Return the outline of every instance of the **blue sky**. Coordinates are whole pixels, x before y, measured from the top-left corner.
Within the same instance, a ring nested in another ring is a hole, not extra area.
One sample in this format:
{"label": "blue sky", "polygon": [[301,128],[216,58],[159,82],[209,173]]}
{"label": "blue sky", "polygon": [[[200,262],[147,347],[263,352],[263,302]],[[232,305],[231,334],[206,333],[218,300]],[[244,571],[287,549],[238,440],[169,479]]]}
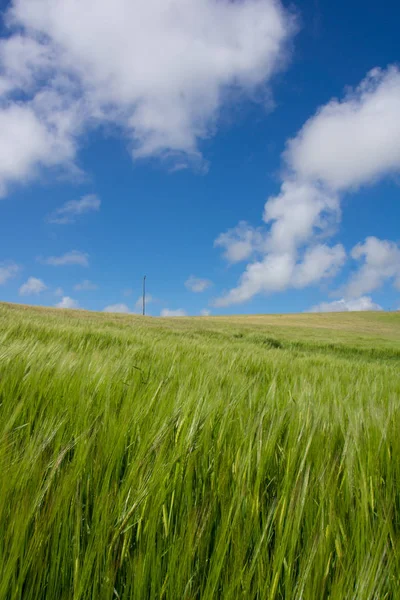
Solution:
{"label": "blue sky", "polygon": [[141,278],[146,273],[150,315],[268,313],[339,310],[395,309],[400,307],[400,44],[398,38],[400,7],[394,0],[385,3],[305,0],[294,4],[259,0],[18,0],[1,3],[0,54],[0,301],[99,310],[140,311]]}

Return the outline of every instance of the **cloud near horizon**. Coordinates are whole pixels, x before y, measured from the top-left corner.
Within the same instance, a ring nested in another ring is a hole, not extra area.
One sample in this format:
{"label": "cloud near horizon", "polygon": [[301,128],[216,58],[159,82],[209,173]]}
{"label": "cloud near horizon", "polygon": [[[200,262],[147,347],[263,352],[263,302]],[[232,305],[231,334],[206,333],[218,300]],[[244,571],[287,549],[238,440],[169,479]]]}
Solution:
{"label": "cloud near horizon", "polygon": [[314,306],[306,312],[314,313],[319,312],[345,312],[368,311],[383,311],[382,307],[374,302],[371,297],[363,296],[356,299],[348,300],[342,299],[331,302],[324,302]]}
{"label": "cloud near horizon", "polygon": [[20,287],[19,291],[19,295],[23,296],[32,295],[37,295],[46,290],[47,288],[46,284],[41,279],[33,277],[29,277],[27,281]]}
{"label": "cloud near horizon", "polygon": [[64,296],[55,306],[56,308],[65,309],[78,309],[79,305],[77,301],[68,296]]}
{"label": "cloud near horizon", "polygon": [[126,304],[122,303],[119,303],[115,304],[106,306],[103,310],[103,312],[110,313],[125,313],[127,314],[131,312],[129,308]]}
{"label": "cloud near horizon", "polygon": [[[142,311],[143,305],[143,297],[141,294],[137,299],[135,303],[135,309],[138,311]],[[146,293],[146,297],[145,298],[146,302],[146,306],[147,306],[157,300],[150,294]]]}
{"label": "cloud near horizon", "polygon": [[352,298],[371,292],[383,286],[386,281],[392,280],[393,284],[396,289],[400,290],[400,249],[399,245],[388,240],[381,240],[373,236],[368,236],[364,243],[357,244],[352,250],[351,254],[352,258],[362,264],[350,277],[348,282],[344,289],[346,296]]}
{"label": "cloud near horizon", "polygon": [[184,309],[179,309],[173,310],[166,308],[161,310],[160,316],[163,317],[183,317],[188,315]]}

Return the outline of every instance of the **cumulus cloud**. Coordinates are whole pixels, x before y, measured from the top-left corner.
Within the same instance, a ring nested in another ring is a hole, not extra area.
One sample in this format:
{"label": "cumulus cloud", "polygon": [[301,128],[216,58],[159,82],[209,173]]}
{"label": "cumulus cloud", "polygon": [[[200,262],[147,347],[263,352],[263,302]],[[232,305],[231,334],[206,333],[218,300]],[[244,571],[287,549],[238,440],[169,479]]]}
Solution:
{"label": "cumulus cloud", "polygon": [[265,223],[270,224],[266,245],[268,252],[281,253],[287,252],[294,253],[300,247],[307,243],[314,237],[320,237],[333,224],[337,222],[340,214],[339,202],[336,195],[325,191],[316,185],[306,182],[285,181],[282,185],[280,193],[276,196],[268,199],[265,205],[263,219]]}
{"label": "cumulus cloud", "polygon": [[198,278],[194,276],[190,276],[186,281],[185,283],[185,287],[189,290],[196,293],[200,293],[205,291],[207,289],[212,285],[211,281],[207,279]]}
{"label": "cumulus cloud", "polygon": [[345,262],[346,258],[346,253],[342,245],[338,244],[333,247],[321,244],[306,249],[302,262],[297,265],[293,275],[293,283],[294,287],[302,288],[323,279],[335,276]]}
{"label": "cumulus cloud", "polygon": [[73,200],[66,203],[47,217],[47,222],[55,224],[70,224],[75,222],[77,216],[90,212],[97,211],[100,209],[101,201],[95,194],[84,195],[80,200]]}
{"label": "cumulus cloud", "polygon": [[248,301],[255,295],[263,291],[276,292],[284,290],[289,284],[294,268],[294,260],[291,254],[287,253],[279,255],[268,255],[261,261],[254,262],[249,264],[240,278],[238,285],[223,296],[217,299],[213,302],[214,306],[223,307],[233,304],[239,304]]}
{"label": "cumulus cloud", "polygon": [[64,296],[59,303],[55,304],[56,308],[67,309],[78,309],[79,305],[77,301],[68,296]]}
{"label": "cumulus cloud", "polygon": [[8,280],[16,276],[20,269],[19,266],[12,262],[1,262],[0,265],[0,285],[1,285],[5,284]]}
{"label": "cumulus cloud", "polygon": [[119,303],[115,304],[106,306],[103,310],[103,312],[112,313],[130,313],[130,309],[129,308],[126,304],[122,303]]}
{"label": "cumulus cloud", "polygon": [[221,307],[242,303],[247,301],[257,294],[262,292],[267,293],[280,292],[290,287],[301,288],[314,284],[324,279],[335,275],[346,259],[346,255],[343,246],[339,244],[333,247],[321,244],[308,248],[301,261],[297,262],[294,252],[268,253],[263,260],[251,263],[246,268],[239,281],[238,286],[232,289],[226,294],[214,301],[214,305]]}
{"label": "cumulus cloud", "polygon": [[200,311],[200,315],[203,316],[209,316],[211,315],[211,311],[208,309],[203,309]]}
{"label": "cumulus cloud", "polygon": [[27,281],[20,287],[19,292],[20,296],[33,295],[37,295],[46,290],[47,288],[44,282],[40,279],[33,277],[29,277]]}
{"label": "cumulus cloud", "polygon": [[[385,70],[374,68],[356,88],[347,92],[342,100],[332,100],[308,120],[296,136],[288,142],[283,156],[285,164],[283,180],[279,194],[269,198],[265,205],[263,219],[267,227],[255,229],[241,222],[238,227],[219,236],[215,243],[225,248],[225,257],[231,262],[244,259],[257,258],[256,254],[264,254],[261,258],[248,264],[237,286],[216,301],[217,305],[224,306],[249,300],[257,293],[281,291],[290,287],[301,287],[315,283],[324,278],[335,275],[346,259],[342,246],[329,247],[319,241],[331,236],[336,230],[341,218],[340,202],[343,194],[400,171],[400,70],[391,65]],[[348,292],[358,296],[379,286],[385,277],[397,277],[389,258],[381,259],[386,261],[380,277],[367,257],[367,264],[349,285]]]}
{"label": "cumulus cloud", "polygon": [[357,88],[348,92],[342,100],[334,99],[318,110],[316,114],[307,121],[296,137],[288,142],[286,160],[299,179],[311,181],[320,181],[331,189],[343,191],[373,182],[387,174],[398,172],[400,168],[400,73],[398,67],[392,66],[385,70],[377,68],[371,70]]}
{"label": "cumulus cloud", "polygon": [[355,297],[370,292],[379,288],[384,284],[386,280],[392,280],[397,288],[400,289],[400,249],[398,245],[393,242],[386,240],[381,240],[372,236],[366,238],[365,242],[357,244],[352,250],[351,254],[352,258],[358,261],[364,261],[361,266],[351,277],[345,288],[346,295],[350,297]]}
{"label": "cumulus cloud", "polygon": [[161,310],[160,316],[163,317],[182,317],[187,316],[187,314],[185,310],[181,309],[171,310],[167,308]]}
{"label": "cumulus cloud", "polygon": [[98,285],[86,279],[79,283],[74,286],[74,290],[79,291],[94,291],[98,289]]}
{"label": "cumulus cloud", "polygon": [[41,168],[55,168],[63,164],[65,169],[74,170],[72,163],[75,153],[75,143],[71,137],[66,123],[72,110],[68,108],[64,109],[59,105],[63,102],[58,100],[56,104],[46,91],[30,102],[24,104],[0,101],[0,129],[2,133],[0,137],[0,196],[4,196],[7,191],[7,186],[12,182],[26,182],[36,177]]}
{"label": "cumulus cloud", "polygon": [[55,256],[46,258],[41,261],[44,263],[53,266],[78,265],[85,267],[89,266],[88,260],[89,256],[87,253],[83,253],[79,251],[74,250],[69,252],[68,252],[63,255],[56,257]]}
{"label": "cumulus cloud", "polygon": [[365,311],[378,311],[383,310],[381,306],[373,302],[372,298],[367,296],[363,296],[356,299],[348,300],[342,299],[331,302],[325,302],[312,307],[308,312],[332,312]]}
{"label": "cumulus cloud", "polygon": [[287,43],[295,30],[293,17],[286,12],[278,0],[244,0],[238,3],[226,0],[80,0],[15,0],[5,15],[10,34],[0,42],[0,93],[3,97],[0,119],[1,138],[0,151],[0,190],[4,193],[9,182],[25,180],[35,176],[40,168],[72,163],[77,151],[79,135],[89,127],[114,124],[128,137],[133,157],[176,155],[179,165],[185,165],[183,156],[199,159],[198,141],[211,135],[215,129],[221,107],[233,96],[254,97],[254,92],[262,89],[268,97],[267,85],[273,74],[286,63]]}
{"label": "cumulus cloud", "polygon": [[64,294],[63,288],[59,287],[58,286],[54,292],[54,295],[60,297],[62,297]]}
{"label": "cumulus cloud", "polygon": [[260,228],[256,229],[244,221],[241,221],[237,226],[219,235],[214,242],[214,247],[222,247],[224,250],[223,255],[226,260],[231,263],[236,263],[248,259],[256,253],[264,251],[265,235]]}

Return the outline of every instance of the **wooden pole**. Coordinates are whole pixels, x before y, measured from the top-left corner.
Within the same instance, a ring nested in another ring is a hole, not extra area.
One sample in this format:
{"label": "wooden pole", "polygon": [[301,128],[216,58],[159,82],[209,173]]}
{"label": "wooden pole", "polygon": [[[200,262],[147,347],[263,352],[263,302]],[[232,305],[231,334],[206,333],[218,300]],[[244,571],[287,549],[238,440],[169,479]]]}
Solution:
{"label": "wooden pole", "polygon": [[143,316],[145,316],[145,302],[146,286],[145,288],[146,280],[146,274],[143,279]]}

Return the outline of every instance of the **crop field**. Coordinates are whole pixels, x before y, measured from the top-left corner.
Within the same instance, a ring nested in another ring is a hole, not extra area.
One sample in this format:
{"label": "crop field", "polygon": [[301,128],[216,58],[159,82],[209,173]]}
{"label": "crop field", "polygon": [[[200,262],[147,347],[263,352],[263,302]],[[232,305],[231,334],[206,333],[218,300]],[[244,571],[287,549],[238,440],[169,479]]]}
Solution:
{"label": "crop field", "polygon": [[360,313],[158,319],[0,304],[0,600],[144,600],[148,599],[377,600],[400,599],[400,313]]}

